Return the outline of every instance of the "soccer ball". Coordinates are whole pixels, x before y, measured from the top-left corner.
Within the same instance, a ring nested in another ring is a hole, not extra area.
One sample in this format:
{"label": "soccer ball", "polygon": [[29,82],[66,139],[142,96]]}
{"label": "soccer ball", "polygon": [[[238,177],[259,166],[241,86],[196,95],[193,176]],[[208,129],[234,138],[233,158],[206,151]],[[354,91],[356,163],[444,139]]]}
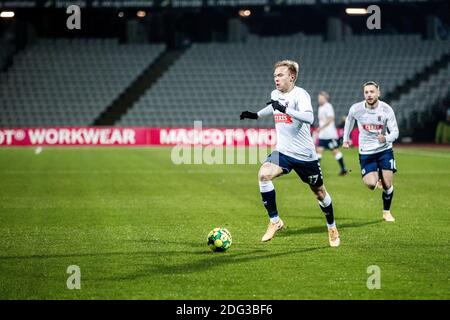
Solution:
{"label": "soccer ball", "polygon": [[226,250],[231,246],[232,242],[232,238],[230,233],[227,229],[223,228],[214,228],[208,235],[207,239],[207,243],[211,250],[215,251],[216,252],[221,252]]}

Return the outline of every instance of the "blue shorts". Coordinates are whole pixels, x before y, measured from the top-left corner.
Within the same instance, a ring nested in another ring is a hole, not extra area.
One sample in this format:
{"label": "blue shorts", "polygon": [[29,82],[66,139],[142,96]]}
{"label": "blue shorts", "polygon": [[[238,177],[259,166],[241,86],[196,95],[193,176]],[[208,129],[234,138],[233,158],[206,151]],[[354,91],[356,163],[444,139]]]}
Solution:
{"label": "blue shorts", "polygon": [[277,151],[273,151],[267,158],[265,162],[273,163],[277,165],[282,168],[284,174],[288,174],[292,169],[295,171],[302,181],[312,186],[319,187],[323,185],[323,178],[319,162],[317,160],[311,161],[302,161],[286,155]]}
{"label": "blue shorts", "polygon": [[319,139],[318,145],[319,147],[323,147],[325,149],[333,150],[339,147],[339,143],[337,139]]}
{"label": "blue shorts", "polygon": [[382,170],[390,170],[395,173],[397,170],[392,148],[387,150],[374,154],[364,155],[360,154],[359,158],[361,169],[362,177],[371,172],[378,172]]}

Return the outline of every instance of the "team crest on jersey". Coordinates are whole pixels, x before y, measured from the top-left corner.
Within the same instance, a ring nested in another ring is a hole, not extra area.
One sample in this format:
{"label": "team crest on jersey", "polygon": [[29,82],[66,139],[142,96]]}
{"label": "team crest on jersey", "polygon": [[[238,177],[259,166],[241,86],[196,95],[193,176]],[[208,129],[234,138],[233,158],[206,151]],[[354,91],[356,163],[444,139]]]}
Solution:
{"label": "team crest on jersey", "polygon": [[274,119],[275,123],[284,123],[289,124],[293,122],[292,119],[292,117],[286,114],[281,113],[279,114],[274,114]]}
{"label": "team crest on jersey", "polygon": [[378,116],[378,121],[381,122],[381,116]]}

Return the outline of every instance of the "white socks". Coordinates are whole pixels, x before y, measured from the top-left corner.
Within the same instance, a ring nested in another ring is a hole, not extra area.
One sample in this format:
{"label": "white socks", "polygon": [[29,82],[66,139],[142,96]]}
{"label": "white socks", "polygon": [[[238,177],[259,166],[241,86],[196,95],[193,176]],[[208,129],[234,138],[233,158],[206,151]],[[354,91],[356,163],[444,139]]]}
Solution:
{"label": "white socks", "polygon": [[384,193],[388,195],[390,195],[393,191],[394,189],[393,184],[389,189],[385,190],[383,190]]}
{"label": "white socks", "polygon": [[274,186],[272,182],[273,181],[259,181],[260,191],[262,193],[269,192],[273,190],[274,190]]}
{"label": "white socks", "polygon": [[280,219],[278,215],[277,216],[271,217],[270,220],[272,223],[277,223]]}
{"label": "white socks", "polygon": [[329,206],[331,204],[332,200],[329,194],[327,193],[325,197],[321,202],[319,199],[318,203],[319,201],[320,206],[324,208]]}
{"label": "white socks", "polygon": [[340,152],[339,152],[335,155],[335,159],[337,160],[341,160],[339,159],[343,158],[343,154]]}

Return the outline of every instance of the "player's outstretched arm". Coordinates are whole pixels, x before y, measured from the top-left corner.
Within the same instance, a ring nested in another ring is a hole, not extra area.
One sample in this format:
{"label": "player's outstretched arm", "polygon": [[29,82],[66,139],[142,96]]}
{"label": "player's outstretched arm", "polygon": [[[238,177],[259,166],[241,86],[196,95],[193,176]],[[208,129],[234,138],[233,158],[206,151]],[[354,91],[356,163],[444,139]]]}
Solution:
{"label": "player's outstretched arm", "polygon": [[265,107],[256,113],[248,111],[243,111],[240,116],[241,121],[242,120],[247,118],[250,119],[257,119],[264,116],[270,115],[273,113],[273,109],[269,102],[268,102],[266,107]]}
{"label": "player's outstretched arm", "polygon": [[272,99],[271,103],[273,110],[277,110],[283,113],[285,113],[298,120],[306,123],[311,124],[314,122],[314,116],[313,111],[308,109],[306,110],[299,111],[295,110],[292,108],[288,108],[285,106],[281,105],[278,101]]}
{"label": "player's outstretched arm", "polygon": [[240,120],[242,120],[247,118],[248,119],[256,119],[254,120],[258,119],[258,114],[253,112],[247,111],[243,111],[240,116]]}

